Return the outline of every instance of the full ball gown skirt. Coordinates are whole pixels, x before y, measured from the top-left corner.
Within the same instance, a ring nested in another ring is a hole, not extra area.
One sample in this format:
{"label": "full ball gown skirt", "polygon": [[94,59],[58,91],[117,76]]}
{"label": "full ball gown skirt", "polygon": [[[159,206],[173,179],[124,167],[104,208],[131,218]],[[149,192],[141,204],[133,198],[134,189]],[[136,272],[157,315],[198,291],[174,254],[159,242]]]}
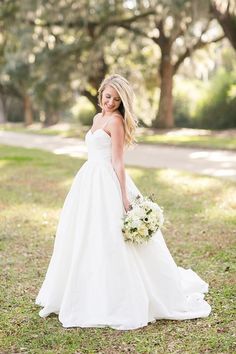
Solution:
{"label": "full ball gown skirt", "polygon": [[[89,131],[85,138],[88,149],[88,159],[82,166],[75,177],[62,209],[56,235],[53,252],[45,278],[35,303],[43,307],[39,313],[40,317],[45,317],[52,313],[58,314],[63,327],[109,327],[120,330],[129,330],[142,327],[158,319],[184,320],[203,317],[207,317],[211,311],[211,307],[204,299],[204,295],[208,290],[208,284],[199,277],[194,271],[177,266],[168,249],[162,235],[161,231],[157,231],[151,240],[144,244],[136,245],[125,242],[121,231],[122,219],[124,212],[119,182],[111,162],[111,138],[103,129],[99,129],[94,132]],[[126,179],[128,195],[131,200],[138,194],[142,195],[126,171]]]}

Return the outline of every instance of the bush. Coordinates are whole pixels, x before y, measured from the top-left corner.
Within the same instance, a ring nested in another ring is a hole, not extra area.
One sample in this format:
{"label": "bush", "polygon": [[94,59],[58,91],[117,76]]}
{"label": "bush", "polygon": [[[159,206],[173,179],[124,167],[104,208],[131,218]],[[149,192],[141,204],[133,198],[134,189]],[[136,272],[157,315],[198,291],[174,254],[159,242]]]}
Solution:
{"label": "bush", "polygon": [[82,125],[91,126],[93,121],[93,118],[96,113],[95,107],[88,101],[88,99],[82,96],[81,98],[80,96],[76,103],[72,108],[71,112],[75,120],[80,122]]}
{"label": "bush", "polygon": [[190,116],[190,109],[189,100],[187,96],[182,94],[177,94],[174,98],[173,106],[175,121],[175,126],[178,127],[188,127],[192,126],[192,124]]}
{"label": "bush", "polygon": [[196,126],[201,128],[212,129],[227,129],[236,127],[236,73],[227,72],[222,68],[216,75],[211,82],[209,87],[206,92],[203,99],[200,100],[197,104],[195,115]]}
{"label": "bush", "polygon": [[95,109],[93,109],[86,107],[82,107],[84,108],[81,108],[78,114],[78,119],[81,123],[82,125],[91,126],[93,121],[93,118],[96,112],[95,113]]}

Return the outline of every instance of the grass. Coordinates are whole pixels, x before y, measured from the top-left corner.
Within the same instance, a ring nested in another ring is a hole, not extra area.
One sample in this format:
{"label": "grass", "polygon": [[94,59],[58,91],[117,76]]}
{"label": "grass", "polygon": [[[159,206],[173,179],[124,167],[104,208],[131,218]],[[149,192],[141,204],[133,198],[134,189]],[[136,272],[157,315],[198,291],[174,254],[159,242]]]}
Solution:
{"label": "grass", "polygon": [[172,134],[174,135],[168,134],[154,134],[150,135],[146,134],[142,135],[137,140],[142,143],[152,144],[167,145],[181,146],[192,147],[197,147],[215,149],[219,149],[236,150],[236,136],[223,136],[210,134],[208,135],[199,135],[196,131],[196,135],[178,135]]}
{"label": "grass", "polygon": [[[219,149],[236,150],[236,130],[217,131],[193,129],[182,128],[170,130],[159,130],[144,128],[139,128],[137,132],[137,140],[139,143],[177,146],[190,147],[195,147],[215,149]],[[61,123],[54,126],[42,128],[41,124],[34,124],[28,127],[24,127],[21,123],[0,124],[0,130],[11,131],[22,133],[45,135],[58,135],[69,138],[71,137],[83,139],[89,127],[66,123]]]}
{"label": "grass", "polygon": [[85,134],[89,128],[90,127],[83,126],[78,124],[66,123],[60,123],[52,126],[44,127],[43,127],[41,123],[35,123],[27,127],[25,126],[21,123],[8,123],[6,124],[0,124],[0,131],[9,131],[21,133],[32,134],[52,136],[58,135],[60,136],[69,138],[72,137],[83,139],[84,139],[85,135]]}
{"label": "grass", "polygon": [[235,353],[235,337],[233,303],[235,292],[234,261],[233,263],[236,231],[236,190],[234,182],[203,176],[167,170],[128,168],[127,170],[143,193],[149,195],[154,193],[160,204],[164,207],[166,220],[163,232],[168,246],[177,264],[194,270],[210,284],[210,291],[206,298],[212,306],[212,313],[208,318],[184,321],[158,321],[144,328],[131,331],[117,331],[110,329],[82,328],[63,329],[55,314],[43,319],[38,316],[39,307],[34,304],[35,298],[43,280],[52,251],[55,232],[61,207],[72,182],[73,178],[83,161],[64,156],[59,156],[33,149],[15,148],[0,146],[0,207],[1,267],[2,271],[1,292],[1,336],[0,353],[60,354],[89,353],[115,354],[126,353],[178,353],[182,354],[213,353]]}

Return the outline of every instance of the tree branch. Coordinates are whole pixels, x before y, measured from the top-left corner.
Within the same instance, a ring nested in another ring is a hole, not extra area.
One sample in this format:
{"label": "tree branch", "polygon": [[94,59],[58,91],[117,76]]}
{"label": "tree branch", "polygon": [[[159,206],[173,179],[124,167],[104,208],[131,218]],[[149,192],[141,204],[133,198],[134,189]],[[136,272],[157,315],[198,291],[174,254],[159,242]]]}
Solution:
{"label": "tree branch", "polygon": [[220,41],[224,38],[225,38],[225,35],[221,35],[213,40],[205,42],[201,40],[201,36],[200,38],[196,44],[191,47],[187,48],[185,52],[180,56],[176,62],[173,67],[173,72],[176,73],[180,65],[186,58],[191,56],[192,52],[194,52],[194,51],[202,48],[212,43],[214,43]]}
{"label": "tree branch", "polygon": [[136,27],[133,27],[128,24],[123,24],[118,27],[121,27],[128,30],[128,31],[132,32],[137,35],[147,38],[148,38],[148,34],[145,32],[144,32],[140,29]]}
{"label": "tree branch", "polygon": [[159,31],[159,36],[158,38],[154,37],[151,38],[153,41],[161,47],[163,47],[163,46],[166,41],[167,37],[165,36],[164,29],[164,22],[162,17],[158,22],[156,19],[155,23],[156,27]]}
{"label": "tree branch", "polygon": [[231,13],[230,12],[230,0],[228,0],[228,4],[227,8],[225,12],[221,12],[217,7],[216,3],[212,0],[210,3],[210,9],[221,26],[226,36],[235,50],[236,50],[236,18],[235,14]]}
{"label": "tree branch", "polygon": [[89,90],[84,89],[82,90],[80,90],[80,94],[88,98],[90,102],[92,102],[95,106],[97,103],[97,95],[92,95],[91,92],[87,91]]}
{"label": "tree branch", "polygon": [[[85,27],[89,27],[92,28],[97,27],[101,25],[101,23],[97,21],[91,21],[89,20],[85,21],[84,18],[80,18],[75,21],[73,21],[65,22],[61,20],[57,21],[49,21],[51,22],[44,21],[40,19],[30,20],[32,19],[23,19],[22,17],[21,21],[29,24],[33,26],[46,27],[58,26],[61,27],[66,26],[64,27],[70,28],[81,29]],[[138,20],[154,14],[156,13],[153,9],[127,18],[115,18],[111,20],[109,20],[102,25],[100,31],[102,32],[109,27],[114,26],[118,26],[127,25],[132,23]]]}

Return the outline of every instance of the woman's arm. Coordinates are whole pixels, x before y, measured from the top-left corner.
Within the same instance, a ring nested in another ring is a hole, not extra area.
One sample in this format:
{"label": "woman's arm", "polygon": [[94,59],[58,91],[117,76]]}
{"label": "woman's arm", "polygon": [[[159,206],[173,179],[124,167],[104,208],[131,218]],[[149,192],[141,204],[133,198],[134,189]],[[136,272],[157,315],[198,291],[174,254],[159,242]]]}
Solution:
{"label": "woman's arm", "polygon": [[109,126],[109,130],[111,134],[112,144],[112,165],[116,173],[119,180],[120,186],[121,187],[122,199],[125,211],[128,211],[130,207],[130,201],[128,200],[126,188],[125,170],[124,165],[124,139],[125,135],[123,123],[120,116],[115,116],[112,120]]}

